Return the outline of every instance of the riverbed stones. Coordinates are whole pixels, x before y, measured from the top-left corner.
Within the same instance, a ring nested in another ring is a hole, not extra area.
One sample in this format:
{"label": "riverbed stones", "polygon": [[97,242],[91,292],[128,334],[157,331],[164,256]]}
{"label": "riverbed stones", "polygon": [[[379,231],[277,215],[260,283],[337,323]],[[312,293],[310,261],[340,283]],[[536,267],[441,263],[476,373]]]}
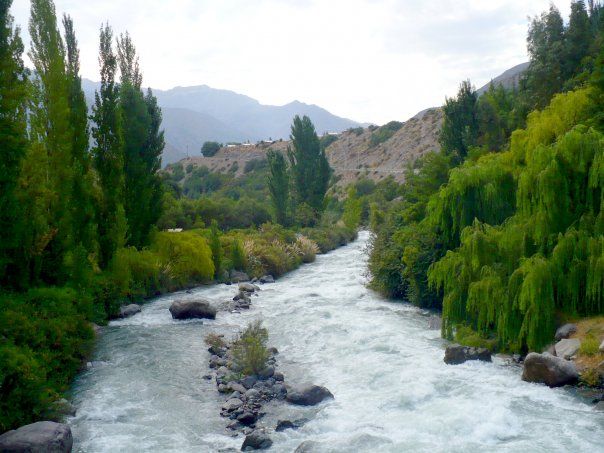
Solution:
{"label": "riverbed stones", "polygon": [[263,431],[259,430],[255,430],[246,436],[241,448],[241,451],[261,450],[270,448],[273,442],[267,434]]}
{"label": "riverbed stones", "polygon": [[61,421],[66,416],[76,416],[76,409],[66,398],[62,398],[53,402],[50,409],[51,415],[51,420],[57,422]]}
{"label": "riverbed stones", "polygon": [[556,343],[555,348],[555,356],[565,359],[569,359],[577,353],[579,349],[581,344],[580,340],[576,339],[563,339]]}
{"label": "riverbed stones", "polygon": [[180,300],[172,303],[169,310],[173,318],[181,320],[186,319],[215,319],[216,315],[216,310],[207,300]]}
{"label": "riverbed stones", "polygon": [[137,304],[128,304],[130,305],[125,305],[120,307],[119,315],[119,318],[128,318],[141,311],[141,306]]}
{"label": "riverbed stones", "polygon": [[253,293],[261,289],[257,286],[251,283],[241,283],[237,286],[241,292]]}
{"label": "riverbed stones", "polygon": [[254,424],[256,422],[257,418],[256,414],[250,411],[244,411],[243,413],[237,416],[237,421],[243,425],[246,426],[250,426]]}
{"label": "riverbed stones", "polygon": [[268,366],[266,367],[258,373],[259,377],[263,379],[267,379],[272,377],[273,375],[274,377],[275,370],[274,366]]}
{"label": "riverbed stones", "polygon": [[318,451],[319,443],[315,441],[304,441],[298,446],[294,452],[295,453],[313,453],[317,451]]}
{"label": "riverbed stones", "polygon": [[222,409],[226,411],[227,412],[231,412],[243,406],[243,402],[240,399],[236,398],[231,398],[225,402],[222,406]]}
{"label": "riverbed stones", "polygon": [[468,347],[457,344],[454,344],[447,347],[445,351],[444,362],[451,365],[461,364],[470,360],[476,360],[490,362],[491,360],[491,352],[485,348],[480,348]]}
{"label": "riverbed stones", "polygon": [[555,334],[555,338],[557,341],[568,338],[573,334],[577,332],[577,328],[576,324],[568,323],[558,328]]}
{"label": "riverbed stones", "polygon": [[232,381],[227,384],[230,389],[235,392],[239,392],[241,394],[245,394],[247,390],[244,386],[237,382],[233,381]]}
{"label": "riverbed stones", "polygon": [[246,389],[250,389],[255,385],[258,380],[255,376],[251,375],[250,375],[243,377],[240,382]]}
{"label": "riverbed stones", "polygon": [[23,426],[15,430],[9,431],[0,436],[0,452],[6,452],[53,453],[69,453],[72,449],[73,440],[71,430],[68,425],[49,421],[42,421]]}
{"label": "riverbed stones", "polygon": [[541,354],[532,352],[525,357],[522,379],[528,382],[542,383],[552,387],[558,387],[563,385],[576,383],[579,377],[575,364],[562,358],[553,356],[547,353]]}
{"label": "riverbed stones", "polygon": [[320,403],[325,400],[334,398],[333,394],[326,388],[318,385],[311,384],[307,385],[290,386],[287,390],[286,400],[290,403],[296,405],[309,406],[313,406]]}
{"label": "riverbed stones", "polygon": [[273,375],[274,380],[278,382],[283,382],[284,380],[284,375],[283,373],[279,371],[275,371]]}
{"label": "riverbed stones", "polygon": [[267,284],[274,283],[275,281],[272,275],[264,275],[266,276],[262,276],[259,280],[259,282],[263,284]]}
{"label": "riverbed stones", "polygon": [[250,280],[250,277],[244,272],[233,270],[230,273],[230,280],[235,283],[246,282]]}

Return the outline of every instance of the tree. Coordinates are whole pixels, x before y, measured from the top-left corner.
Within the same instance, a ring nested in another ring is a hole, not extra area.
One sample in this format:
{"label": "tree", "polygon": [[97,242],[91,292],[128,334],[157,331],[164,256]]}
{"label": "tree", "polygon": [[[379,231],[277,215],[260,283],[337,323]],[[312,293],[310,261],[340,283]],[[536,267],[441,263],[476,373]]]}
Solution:
{"label": "tree", "polygon": [[68,99],[70,111],[70,121],[72,128],[72,156],[73,178],[71,215],[73,223],[74,239],[77,244],[78,252],[87,255],[96,254],[97,248],[96,227],[93,190],[94,180],[91,170],[89,147],[88,111],[79,73],[80,64],[77,43],[72,20],[70,16],[64,15],[63,22],[65,33],[66,54],[67,60],[66,69],[69,86]]}
{"label": "tree", "polygon": [[16,192],[21,165],[27,145],[26,134],[26,117],[27,73],[22,60],[23,44],[19,35],[19,28],[13,26],[13,18],[9,11],[13,0],[0,0],[0,285],[10,284],[15,286],[19,283],[21,272],[18,260],[19,236],[22,220],[22,214]]}
{"label": "tree", "polygon": [[316,133],[314,126],[309,117],[305,116],[301,118],[296,114],[291,127],[291,135],[292,147],[288,147],[288,154],[296,204],[300,205],[304,203],[314,210],[317,216],[323,211],[325,197],[332,171],[326,156],[325,151],[321,148],[320,141]]}
{"label": "tree", "polygon": [[471,84],[469,80],[461,82],[457,96],[453,98],[447,98],[443,107],[444,118],[442,127],[439,138],[442,152],[451,157],[455,164],[459,164],[467,155],[470,148],[475,145],[478,134],[477,107],[478,96]]}
{"label": "tree", "polygon": [[568,28],[565,33],[564,79],[569,79],[576,75],[581,69],[581,65],[582,61],[589,53],[592,40],[592,34],[590,20],[583,0],[579,0],[571,2],[571,10]]}
{"label": "tree", "polygon": [[561,91],[564,83],[564,67],[565,49],[563,20],[557,8],[551,4],[549,11],[542,14],[531,21],[527,39],[530,64],[525,76],[530,99],[532,107],[541,108],[547,105],[554,94]]}
{"label": "tree", "polygon": [[69,80],[66,73],[65,62],[65,47],[58,29],[54,3],[50,0],[32,0],[29,28],[32,46],[29,55],[36,71],[35,88],[37,95],[31,109],[31,137],[46,155],[47,169],[45,198],[48,205],[47,214],[48,230],[45,235],[46,247],[38,251],[40,267],[33,279],[40,277],[49,283],[62,282],[69,276],[68,257],[73,248],[72,200],[73,188],[73,131],[69,101]]}
{"label": "tree", "polygon": [[217,279],[219,278],[222,268],[222,261],[223,253],[221,244],[220,239],[220,232],[217,221],[214,218],[211,223],[210,232],[209,244],[212,254],[212,258],[214,266],[214,278]]}
{"label": "tree", "polygon": [[217,142],[213,141],[207,141],[203,143],[201,150],[201,154],[205,157],[211,157],[215,155],[222,147],[223,145]]}
{"label": "tree", "polygon": [[93,162],[97,172],[102,192],[102,199],[98,214],[100,257],[100,265],[106,268],[117,249],[125,244],[126,222],[124,208],[122,202],[124,190],[124,158],[121,113],[119,102],[119,90],[115,83],[115,75],[117,67],[117,59],[112,47],[113,32],[108,24],[101,27],[100,32],[100,48],[99,61],[101,68],[101,82],[100,91],[95,93],[95,101],[92,118],[95,124],[92,130],[92,135],[95,140],[96,144],[92,151],[93,155]]}
{"label": "tree", "polygon": [[159,217],[161,193],[158,173],[161,166],[161,153],[163,149],[163,133],[159,129],[161,122],[161,112],[151,91],[145,96],[141,89],[142,80],[135,48],[128,33],[118,38],[118,60],[121,74],[120,97],[120,104],[124,145],[124,207],[128,225],[128,244],[138,247],[148,244],[150,230]]}
{"label": "tree", "polygon": [[286,160],[282,153],[270,149],[267,154],[267,159],[269,167],[268,186],[271,197],[271,202],[273,206],[275,221],[280,224],[286,226],[288,223],[287,209],[289,204],[289,178]]}

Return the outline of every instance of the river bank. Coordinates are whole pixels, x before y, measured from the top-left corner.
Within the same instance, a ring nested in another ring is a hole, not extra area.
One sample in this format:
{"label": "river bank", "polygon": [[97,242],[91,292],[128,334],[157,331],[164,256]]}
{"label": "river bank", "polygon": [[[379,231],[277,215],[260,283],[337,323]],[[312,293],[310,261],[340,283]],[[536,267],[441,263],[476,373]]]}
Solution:
{"label": "river bank", "polygon": [[75,451],[91,452],[163,450],[184,452],[217,451],[227,448],[240,449],[243,438],[231,438],[219,413],[225,397],[217,393],[215,383],[203,379],[210,356],[203,338],[211,332],[233,336],[250,321],[262,319],[270,334],[269,344],[279,349],[279,369],[292,384],[311,382],[327,387],[334,395],[334,401],[310,408],[278,404],[267,406],[263,424],[275,426],[279,419],[309,419],[300,429],[273,433],[274,451],[293,451],[304,441],[318,442],[317,450],[346,451],[478,451],[487,448],[502,451],[537,450],[560,451],[596,451],[600,447],[604,417],[571,391],[522,382],[520,369],[495,356],[492,363],[469,362],[453,367],[442,362],[446,342],[440,338],[440,331],[427,329],[428,317],[413,306],[388,302],[365,287],[366,233],[362,233],[358,241],[325,255],[263,288],[262,296],[254,299],[251,309],[237,313],[219,313],[215,321],[174,321],[167,310],[174,299],[202,297],[217,302],[233,298],[233,287],[221,285],[163,296],[144,306],[142,312],[131,318],[111,322],[100,339],[95,358],[99,363],[79,376],[73,388],[73,400],[79,412],[69,420],[74,435]]}

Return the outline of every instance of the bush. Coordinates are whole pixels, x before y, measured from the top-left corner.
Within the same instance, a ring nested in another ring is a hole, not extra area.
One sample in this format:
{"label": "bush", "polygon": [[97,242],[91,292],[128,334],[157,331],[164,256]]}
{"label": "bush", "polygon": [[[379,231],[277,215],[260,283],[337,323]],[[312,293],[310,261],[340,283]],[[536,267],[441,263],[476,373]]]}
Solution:
{"label": "bush", "polygon": [[207,334],[204,340],[207,345],[211,348],[215,350],[218,350],[225,349],[227,345],[222,335],[217,334],[213,333]]}
{"label": "bush", "polygon": [[493,352],[496,348],[497,344],[497,339],[486,338],[482,336],[469,327],[465,326],[458,326],[455,335],[455,340],[458,344],[471,347],[480,348],[484,348],[488,349]]}
{"label": "bush", "polygon": [[598,340],[592,335],[587,335],[583,340],[581,344],[579,349],[580,353],[584,355],[591,356],[595,355],[599,353],[599,344]]}
{"label": "bush", "polygon": [[160,280],[160,266],[158,256],[149,250],[143,250],[139,251],[133,247],[119,249],[114,256],[111,265],[110,272],[110,276],[119,292],[120,298],[138,299],[153,294],[161,289]]}
{"label": "bush", "polygon": [[188,232],[179,233],[158,233],[152,246],[153,250],[158,254],[164,284],[169,290],[184,287],[191,284],[208,282],[212,279],[214,272],[214,265],[212,259],[212,252],[205,239],[197,234]]}
{"label": "bush", "polygon": [[261,321],[256,321],[249,324],[232,346],[233,360],[236,369],[240,370],[245,375],[251,375],[260,373],[267,365],[267,361],[269,357],[269,352],[266,346],[268,339],[268,333],[267,329],[263,328]]}
{"label": "bush", "polygon": [[260,170],[264,170],[268,168],[268,163],[267,159],[253,159],[248,161],[247,161],[244,167],[244,174],[250,173],[251,172]]}
{"label": "bush", "polygon": [[213,141],[207,141],[202,144],[201,152],[204,157],[211,157],[215,155],[222,147],[223,145],[217,142]]}
{"label": "bush", "polygon": [[388,140],[402,127],[403,123],[392,121],[372,132],[370,140],[370,146],[374,147]]}
{"label": "bush", "polygon": [[314,262],[317,254],[320,253],[320,249],[316,243],[310,239],[302,235],[300,235],[297,239],[295,244],[303,263],[309,263]]}
{"label": "bush", "polygon": [[327,135],[323,135],[320,139],[320,144],[322,149],[325,149],[333,143],[338,140],[338,136],[337,135],[329,134],[325,134]]}
{"label": "bush", "polygon": [[45,416],[47,407],[68,389],[69,384],[81,365],[83,359],[91,349],[94,334],[86,318],[92,314],[92,302],[90,297],[70,288],[51,288],[30,289],[26,294],[0,293],[0,336],[2,340],[0,346],[0,432],[35,421]]}

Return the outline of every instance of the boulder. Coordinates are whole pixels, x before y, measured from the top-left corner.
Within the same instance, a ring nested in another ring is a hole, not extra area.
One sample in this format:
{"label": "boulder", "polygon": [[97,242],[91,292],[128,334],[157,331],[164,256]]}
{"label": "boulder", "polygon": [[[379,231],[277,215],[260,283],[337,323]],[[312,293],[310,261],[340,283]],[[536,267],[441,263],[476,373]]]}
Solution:
{"label": "boulder", "polygon": [[604,340],[603,340],[599,347],[599,351],[602,352],[604,352]]}
{"label": "boulder", "polygon": [[469,360],[477,360],[491,362],[491,352],[487,349],[462,346],[458,344],[454,344],[447,347],[445,353],[444,362],[448,364],[461,364]]}
{"label": "boulder", "polygon": [[15,430],[9,431],[0,436],[0,452],[58,453],[71,452],[73,441],[71,430],[68,425],[47,421],[43,421],[23,426]]}
{"label": "boulder", "polygon": [[215,319],[216,315],[216,310],[208,301],[202,300],[189,301],[189,300],[174,301],[169,309],[174,319],[198,319],[202,318],[207,319]]}
{"label": "boulder", "polygon": [[304,441],[298,446],[294,452],[295,453],[312,453],[317,451],[319,444],[318,442],[312,441]]}
{"label": "boulder", "polygon": [[278,420],[277,427],[276,425],[275,431],[279,432],[283,431],[287,429],[296,429],[302,426],[309,420],[305,418],[301,418],[301,419],[294,420],[293,422],[289,420]]}
{"label": "boulder", "polygon": [[231,412],[243,406],[243,402],[240,399],[236,398],[231,398],[225,402],[222,406],[222,409],[228,412]]}
{"label": "boulder", "polygon": [[442,322],[442,321],[441,317],[435,315],[431,315],[428,321],[428,328],[431,330],[441,330]]}
{"label": "boulder", "polygon": [[267,366],[267,367],[260,371],[258,375],[259,375],[259,377],[263,379],[267,379],[271,377],[275,374],[275,368],[272,366]]}
{"label": "boulder", "polygon": [[52,421],[60,421],[66,416],[76,416],[76,409],[69,401],[64,398],[62,398],[53,402],[50,409]]}
{"label": "boulder", "polygon": [[569,359],[577,353],[579,349],[581,344],[580,340],[576,339],[563,339],[556,343],[555,348],[555,356],[565,359]]}
{"label": "boulder", "polygon": [[245,394],[247,389],[237,382],[233,381],[232,381],[227,384],[230,389],[235,392],[235,391],[241,393],[241,394]]}
{"label": "boulder", "polygon": [[253,387],[256,383],[257,382],[257,378],[254,376],[252,375],[244,377],[240,382],[246,389],[249,389]]}
{"label": "boulder", "polygon": [[245,411],[237,417],[237,421],[240,423],[245,426],[249,426],[255,423],[257,419],[256,415],[253,413],[249,411]]}
{"label": "boulder", "polygon": [[273,442],[270,438],[264,431],[256,430],[247,435],[245,439],[241,448],[241,451],[245,451],[267,449],[271,447]]}
{"label": "boulder", "polygon": [[128,304],[130,305],[125,305],[120,307],[119,318],[126,318],[132,316],[137,313],[141,312],[141,306],[137,304]]}
{"label": "boulder", "polygon": [[259,390],[252,388],[248,390],[244,392],[246,399],[256,399],[260,397],[260,393]]}
{"label": "boulder", "polygon": [[275,381],[282,382],[284,381],[284,375],[283,373],[279,371],[275,371],[273,375],[273,379],[274,377]]}
{"label": "boulder", "polygon": [[555,340],[559,340],[566,339],[577,331],[577,326],[574,324],[568,323],[558,328],[555,334]]}
{"label": "boulder", "polygon": [[551,355],[547,353],[541,354],[532,352],[525,357],[522,378],[523,380],[529,382],[543,383],[551,387],[558,387],[563,385],[576,383],[579,377],[577,370],[574,363]]}
{"label": "boulder", "polygon": [[269,283],[274,283],[275,281],[272,275],[266,275],[264,276],[263,276],[259,279],[260,283],[266,284]]}
{"label": "boulder", "polygon": [[242,292],[252,293],[259,290],[260,288],[257,286],[253,284],[249,283],[240,283],[238,287],[241,293]]}
{"label": "boulder", "polygon": [[230,274],[230,280],[233,282],[237,283],[242,282],[246,282],[250,280],[250,277],[244,272],[233,270],[232,270]]}
{"label": "boulder", "polygon": [[333,394],[326,388],[318,385],[302,385],[288,388],[286,400],[291,404],[307,406],[313,406],[329,398],[334,398]]}

